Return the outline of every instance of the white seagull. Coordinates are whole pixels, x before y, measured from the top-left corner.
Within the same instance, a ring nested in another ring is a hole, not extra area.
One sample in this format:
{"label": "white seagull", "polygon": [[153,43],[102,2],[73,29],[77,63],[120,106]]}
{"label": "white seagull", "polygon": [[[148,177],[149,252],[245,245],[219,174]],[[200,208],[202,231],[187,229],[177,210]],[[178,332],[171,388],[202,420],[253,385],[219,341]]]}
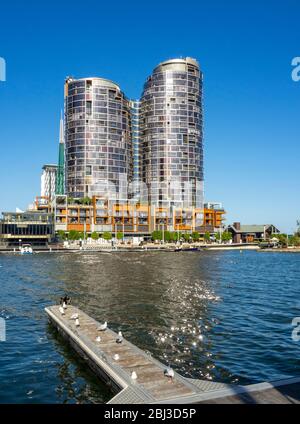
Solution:
{"label": "white seagull", "polygon": [[63,307],[61,305],[59,308],[59,313],[60,311],[61,315],[65,315],[65,312]]}
{"label": "white seagull", "polygon": [[118,336],[116,340],[116,343],[121,344],[123,341],[123,336],[121,331],[119,331]]}
{"label": "white seagull", "polygon": [[108,325],[108,323],[106,322],[103,324],[102,324],[98,327],[98,331],[105,331],[107,329]]}
{"label": "white seagull", "polygon": [[77,327],[81,326],[80,325],[78,317],[75,321],[76,328]]}
{"label": "white seagull", "polygon": [[113,358],[116,362],[117,361],[120,359],[119,354],[115,354]]}
{"label": "white seagull", "polygon": [[97,343],[101,342],[101,337],[99,336],[97,337],[96,338],[96,342],[99,342]]}
{"label": "white seagull", "polygon": [[174,370],[170,367],[169,367],[164,371],[164,375],[169,378],[173,379],[175,376]]}
{"label": "white seagull", "polygon": [[134,370],[131,374],[131,379],[133,380],[137,380],[137,375],[135,371]]}
{"label": "white seagull", "polygon": [[67,309],[67,306],[65,302],[63,302],[63,309]]}
{"label": "white seagull", "polygon": [[79,318],[79,315],[80,314],[76,313],[71,316],[71,320],[75,320]]}

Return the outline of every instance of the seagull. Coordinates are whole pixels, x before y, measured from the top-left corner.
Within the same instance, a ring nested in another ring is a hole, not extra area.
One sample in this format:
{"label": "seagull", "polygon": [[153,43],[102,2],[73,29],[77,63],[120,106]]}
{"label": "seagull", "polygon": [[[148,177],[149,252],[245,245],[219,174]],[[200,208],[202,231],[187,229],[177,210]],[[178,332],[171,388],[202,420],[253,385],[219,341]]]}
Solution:
{"label": "seagull", "polygon": [[63,304],[63,309],[67,309],[67,305],[64,301]]}
{"label": "seagull", "polygon": [[135,371],[134,370],[131,374],[131,379],[133,380],[137,380],[137,375]]}
{"label": "seagull", "polygon": [[123,341],[123,336],[121,331],[119,331],[118,336],[116,340],[116,343],[121,344]]}
{"label": "seagull", "polygon": [[60,311],[61,315],[65,315],[65,311],[64,311],[63,307],[60,306],[59,309],[59,313]]}
{"label": "seagull", "polygon": [[174,370],[169,366],[164,372],[164,375],[169,378],[173,379],[175,376]]}
{"label": "seagull", "polygon": [[79,318],[79,315],[80,314],[76,313],[71,316],[71,320],[75,320]]}
{"label": "seagull", "polygon": [[96,342],[99,342],[97,343],[101,342],[101,337],[99,336],[97,337],[96,338]]}
{"label": "seagull", "polygon": [[98,331],[105,331],[107,328],[108,324],[106,321],[103,325],[102,323],[98,328]]}
{"label": "seagull", "polygon": [[117,361],[120,359],[119,354],[115,354],[113,358],[116,362]]}
{"label": "seagull", "polygon": [[76,327],[79,327],[80,325],[79,320],[80,319],[76,318],[75,323]]}

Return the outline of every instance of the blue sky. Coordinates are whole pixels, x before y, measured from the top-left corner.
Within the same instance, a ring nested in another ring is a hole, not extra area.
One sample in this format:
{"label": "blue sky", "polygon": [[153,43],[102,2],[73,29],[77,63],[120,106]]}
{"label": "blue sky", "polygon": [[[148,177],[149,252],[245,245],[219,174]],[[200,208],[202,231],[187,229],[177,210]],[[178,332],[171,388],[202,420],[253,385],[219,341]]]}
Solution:
{"label": "blue sky", "polygon": [[129,97],[139,98],[145,79],[160,61],[179,56],[191,56],[197,58],[205,75],[204,97],[205,119],[205,200],[221,201],[228,212],[228,223],[238,220],[244,223],[273,223],[282,230],[291,232],[300,218],[300,118],[300,84],[291,80],[291,60],[300,54],[299,0],[266,0],[262,1],[214,0],[115,1],[107,2],[93,0],[77,1],[10,1],[1,2],[0,17],[0,57],[4,57],[7,63],[7,81],[0,84],[0,138],[1,142],[0,193],[0,210],[14,210],[16,206],[24,208],[39,194],[41,168],[44,163],[57,163],[60,110],[63,106],[63,82],[68,74],[76,77],[101,76],[117,81]]}

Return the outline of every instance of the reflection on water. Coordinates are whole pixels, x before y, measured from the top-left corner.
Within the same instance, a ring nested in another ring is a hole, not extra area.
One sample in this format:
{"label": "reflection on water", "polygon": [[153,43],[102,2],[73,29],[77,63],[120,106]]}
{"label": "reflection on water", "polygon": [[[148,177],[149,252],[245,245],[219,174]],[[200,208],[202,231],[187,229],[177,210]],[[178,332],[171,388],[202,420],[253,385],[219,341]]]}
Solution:
{"label": "reflection on water", "polygon": [[300,255],[261,254],[254,252],[184,252],[178,253],[146,252],[118,253],[37,254],[32,257],[0,256],[0,316],[7,319],[7,343],[0,343],[0,402],[103,402],[110,398],[110,392],[89,370],[47,323],[43,307],[57,302],[61,295],[67,293],[80,308],[100,321],[108,320],[110,326],[116,330],[120,329],[131,342],[150,352],[164,363],[169,363],[184,376],[243,384],[300,375],[299,350],[300,345],[291,340],[291,323],[293,318],[300,315],[300,305],[298,298],[300,283],[299,275]]}

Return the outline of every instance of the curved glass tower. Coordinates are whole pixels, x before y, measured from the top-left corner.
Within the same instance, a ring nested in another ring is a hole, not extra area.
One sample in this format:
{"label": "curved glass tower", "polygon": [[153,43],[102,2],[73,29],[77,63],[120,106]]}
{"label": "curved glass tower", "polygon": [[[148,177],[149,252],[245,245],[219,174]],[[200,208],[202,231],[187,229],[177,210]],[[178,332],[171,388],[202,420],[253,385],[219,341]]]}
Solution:
{"label": "curved glass tower", "polygon": [[202,109],[202,88],[203,76],[197,61],[191,58],[168,60],[157,66],[146,82],[141,100],[141,132],[143,143],[143,180],[147,185],[149,190],[151,203],[158,205],[183,207],[202,207],[203,201],[203,132]]}
{"label": "curved glass tower", "polygon": [[131,180],[133,171],[132,158],[131,125],[130,103],[116,83],[100,78],[87,78],[76,80],[68,77],[65,87],[65,146],[66,194],[71,197],[87,197],[97,196],[112,197],[120,188],[120,184],[124,186],[126,182]]}

